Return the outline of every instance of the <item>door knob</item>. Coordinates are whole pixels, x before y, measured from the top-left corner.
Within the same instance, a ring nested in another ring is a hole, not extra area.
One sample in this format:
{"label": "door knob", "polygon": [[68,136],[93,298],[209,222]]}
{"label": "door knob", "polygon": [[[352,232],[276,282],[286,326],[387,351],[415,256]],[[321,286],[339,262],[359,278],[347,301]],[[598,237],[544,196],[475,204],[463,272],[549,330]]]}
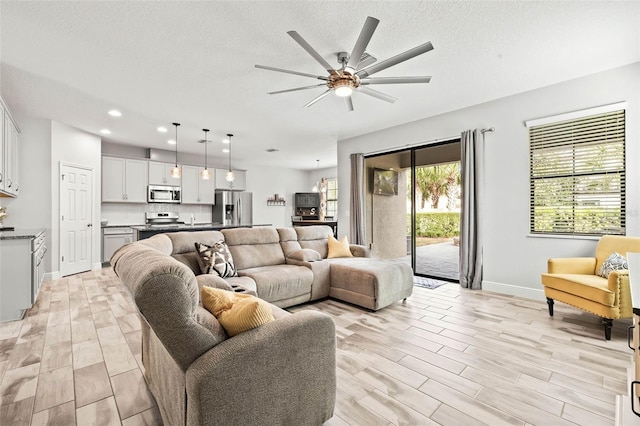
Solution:
{"label": "door knob", "polygon": [[88,223],[87,226],[88,227],[92,227],[92,223]]}

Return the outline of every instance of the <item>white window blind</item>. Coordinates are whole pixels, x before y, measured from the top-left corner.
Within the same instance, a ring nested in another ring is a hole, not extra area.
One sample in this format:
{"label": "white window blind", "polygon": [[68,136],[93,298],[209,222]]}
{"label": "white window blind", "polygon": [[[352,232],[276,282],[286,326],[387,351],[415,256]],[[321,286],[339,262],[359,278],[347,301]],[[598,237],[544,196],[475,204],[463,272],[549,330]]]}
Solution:
{"label": "white window blind", "polygon": [[529,126],[530,152],[530,232],[536,234],[559,234],[584,235],[625,234],[625,109],[537,125]]}

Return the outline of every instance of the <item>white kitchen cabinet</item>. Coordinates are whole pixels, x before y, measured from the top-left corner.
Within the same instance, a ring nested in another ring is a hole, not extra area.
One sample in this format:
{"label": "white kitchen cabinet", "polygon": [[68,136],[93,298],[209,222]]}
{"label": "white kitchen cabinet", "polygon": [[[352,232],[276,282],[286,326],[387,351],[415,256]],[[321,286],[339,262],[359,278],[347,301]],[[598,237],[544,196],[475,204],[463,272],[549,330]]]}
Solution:
{"label": "white kitchen cabinet", "polygon": [[146,195],[147,183],[147,161],[143,160],[128,159],[113,157],[102,157],[102,202],[146,203],[147,199]]}
{"label": "white kitchen cabinet", "polygon": [[209,180],[204,180],[200,178],[200,173],[203,168],[196,166],[190,166],[184,165],[182,168],[182,198],[181,200],[182,204],[206,204],[213,205],[215,202],[215,174],[211,168],[212,175]]}
{"label": "white kitchen cabinet", "polygon": [[42,275],[38,273],[36,262],[39,255],[34,249],[37,241],[44,241],[44,232],[39,232],[34,235],[13,235],[9,238],[0,239],[0,321],[18,320],[22,318],[25,310],[32,306],[32,297]]}
{"label": "white kitchen cabinet", "polygon": [[18,169],[18,135],[19,131],[17,125],[12,119],[9,111],[4,101],[0,101],[0,190],[3,194],[11,196],[17,196],[20,191]]}
{"label": "white kitchen cabinet", "polygon": [[111,228],[103,228],[103,239],[102,262],[109,262],[110,259],[115,251],[124,245],[134,241],[134,236],[133,229],[128,227],[115,227]]}
{"label": "white kitchen cabinet", "polygon": [[4,105],[0,101],[0,192],[4,192],[5,190],[6,175],[5,164],[5,152],[4,147],[5,133],[4,118],[5,114],[5,110]]}
{"label": "white kitchen cabinet", "polygon": [[233,170],[235,178],[233,182],[228,182],[226,179],[227,169],[215,169],[215,189],[220,190],[233,190],[242,191],[246,190],[246,171],[237,170]]}
{"label": "white kitchen cabinet", "polygon": [[177,186],[181,186],[181,178],[175,178],[171,177],[171,169],[176,165],[173,163],[168,163],[154,162],[150,161],[149,164],[148,181],[149,185],[160,185]]}
{"label": "white kitchen cabinet", "polygon": [[6,179],[5,190],[8,194],[17,196],[19,192],[18,163],[18,131],[16,125],[11,119],[7,110],[5,110],[4,118],[5,136],[5,167]]}

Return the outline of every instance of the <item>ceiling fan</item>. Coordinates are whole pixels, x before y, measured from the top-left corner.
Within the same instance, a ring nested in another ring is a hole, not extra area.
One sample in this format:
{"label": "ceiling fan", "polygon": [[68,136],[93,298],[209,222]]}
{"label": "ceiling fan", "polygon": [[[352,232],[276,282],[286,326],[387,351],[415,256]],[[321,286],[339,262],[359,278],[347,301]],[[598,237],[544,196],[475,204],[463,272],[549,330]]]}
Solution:
{"label": "ceiling fan", "polygon": [[354,110],[351,95],[355,91],[392,103],[398,99],[374,89],[368,86],[381,84],[430,83],[431,76],[385,77],[369,77],[376,73],[434,49],[432,43],[428,42],[370,66],[376,59],[366,53],[365,50],[380,20],[369,16],[366,20],[360,34],[350,55],[346,52],[338,52],[337,58],[342,67],[335,69],[295,31],[287,31],[289,35],[319,63],[325,68],[329,76],[317,76],[312,74],[284,69],[261,65],[254,65],[258,68],[308,77],[324,81],[325,83],[271,92],[267,93],[272,95],[316,88],[323,86],[328,88],[322,93],[303,106],[308,107],[314,104],[332,92],[345,99],[345,103],[349,112]]}

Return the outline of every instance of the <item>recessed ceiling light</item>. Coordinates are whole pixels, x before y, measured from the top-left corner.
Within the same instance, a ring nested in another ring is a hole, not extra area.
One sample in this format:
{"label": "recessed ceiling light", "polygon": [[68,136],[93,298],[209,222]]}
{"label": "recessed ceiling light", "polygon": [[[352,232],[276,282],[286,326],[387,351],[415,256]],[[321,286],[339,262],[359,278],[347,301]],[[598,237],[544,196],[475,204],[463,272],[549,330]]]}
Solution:
{"label": "recessed ceiling light", "polygon": [[169,143],[167,144],[175,145],[176,143],[176,141],[172,139],[171,139],[167,141]]}
{"label": "recessed ceiling light", "polygon": [[100,133],[106,135],[110,135],[111,133],[111,131],[107,129],[102,129],[101,128]]}
{"label": "recessed ceiling light", "polygon": [[167,132],[167,128],[162,126],[159,126],[157,129],[158,132],[165,133]]}
{"label": "recessed ceiling light", "polygon": [[108,114],[111,116],[116,117],[121,117],[122,115],[123,114],[119,111],[114,109],[109,111],[108,110]]}
{"label": "recessed ceiling light", "polygon": [[222,140],[222,143],[227,144],[231,143],[229,142],[231,141],[227,138],[226,138]]}
{"label": "recessed ceiling light", "polygon": [[225,148],[221,151],[224,153],[228,153],[229,151],[229,149],[227,148]]}

